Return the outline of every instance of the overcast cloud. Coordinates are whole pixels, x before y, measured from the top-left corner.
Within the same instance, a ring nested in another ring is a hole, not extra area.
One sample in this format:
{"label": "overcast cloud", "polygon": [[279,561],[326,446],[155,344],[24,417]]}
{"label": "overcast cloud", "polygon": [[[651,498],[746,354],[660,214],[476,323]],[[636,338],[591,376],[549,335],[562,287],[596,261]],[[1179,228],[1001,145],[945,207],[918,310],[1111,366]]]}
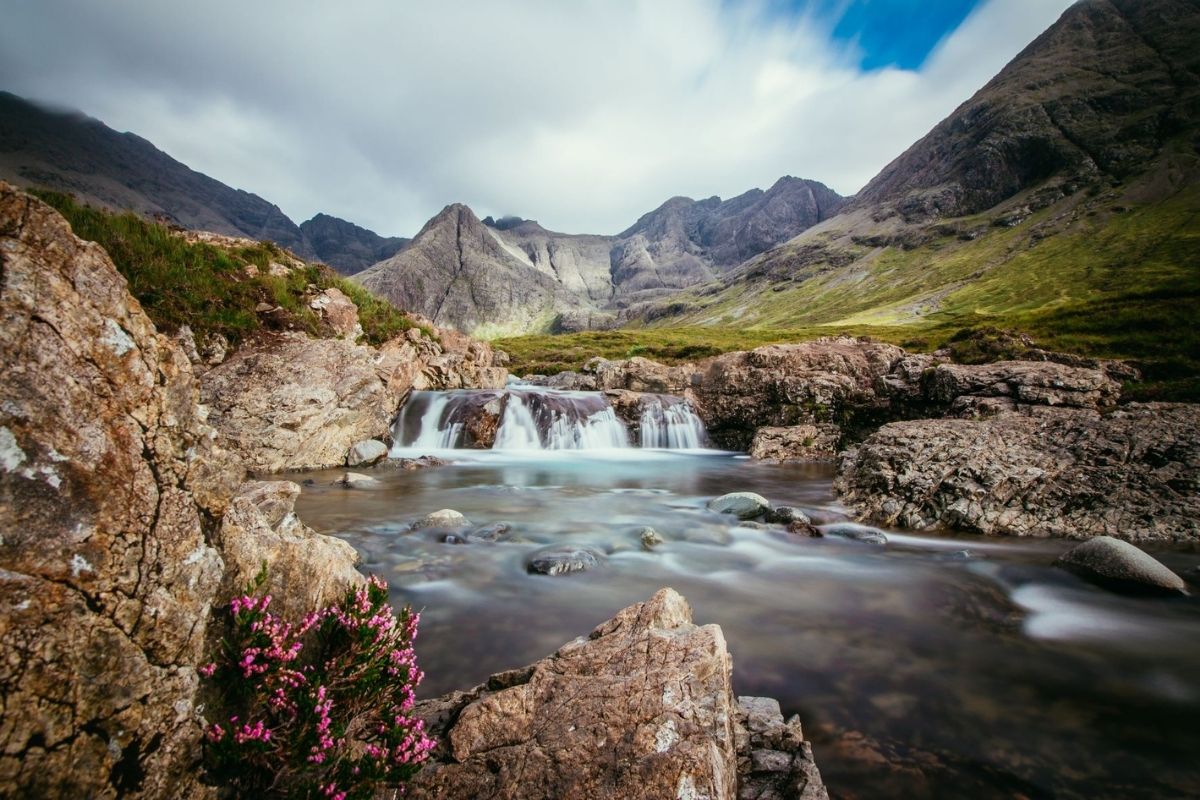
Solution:
{"label": "overcast cloud", "polygon": [[465,201],[481,215],[512,213],[539,219],[545,227],[570,232],[616,233],[672,195],[729,197],[787,174],[820,180],[843,194],[852,193],[983,84],[1067,7],[1070,0],[988,0],[942,41],[918,71],[859,71],[860,57],[830,37],[832,20],[767,12],[767,5],[700,0],[397,3],[384,0],[332,3],[298,0],[206,2],[3,0],[5,21],[0,27],[0,87],[24,96],[79,108],[119,130],[134,131],[193,168],[278,203],[297,223],[322,210],[388,234],[411,235],[447,202]]}

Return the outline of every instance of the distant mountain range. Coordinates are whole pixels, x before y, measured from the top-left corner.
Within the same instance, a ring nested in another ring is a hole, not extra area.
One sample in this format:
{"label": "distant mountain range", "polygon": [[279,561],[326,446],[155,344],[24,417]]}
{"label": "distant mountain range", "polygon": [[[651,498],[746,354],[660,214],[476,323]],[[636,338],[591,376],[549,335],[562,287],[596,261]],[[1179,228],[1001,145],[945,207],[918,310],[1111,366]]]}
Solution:
{"label": "distant mountain range", "polygon": [[345,221],[321,213],[297,227],[279,208],[255,194],[234,189],[179,162],[134,133],[120,133],[81,113],[49,110],[6,92],[0,92],[0,177],[21,185],[43,187],[71,193],[91,204],[121,210],[128,210],[187,228],[274,242],[307,259],[319,259],[349,275],[395,253],[408,240],[395,238],[387,239]]}
{"label": "distant mountain range", "polygon": [[419,311],[438,323],[482,335],[603,328],[624,324],[844,328],[889,326],[921,331],[994,323],[1084,331],[1094,317],[1170,328],[1183,303],[1196,301],[1200,276],[1200,3],[1196,0],[1080,0],[968,101],[884,169],[855,198],[843,198],[818,182],[788,177],[728,200],[673,197],[616,236],[556,233],[520,217],[481,220],[466,205],[449,204],[411,239],[387,238],[323,213],[297,226],[273,204],[195,172],[132,134],[120,134],[83,115],[49,112],[13,96],[0,93],[0,177],[74,192],[84,200],[165,218],[183,226],[276,241],[304,257],[321,259],[404,308]]}

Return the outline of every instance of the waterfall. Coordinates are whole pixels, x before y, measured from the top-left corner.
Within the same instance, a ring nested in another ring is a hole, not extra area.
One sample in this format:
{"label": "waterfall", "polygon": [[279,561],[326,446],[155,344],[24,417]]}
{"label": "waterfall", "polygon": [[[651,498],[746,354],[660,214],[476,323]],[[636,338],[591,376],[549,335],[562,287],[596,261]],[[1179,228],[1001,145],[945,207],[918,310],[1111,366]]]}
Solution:
{"label": "waterfall", "polygon": [[661,396],[644,404],[640,420],[640,444],[642,448],[687,449],[695,449],[704,447],[708,444],[705,426],[688,402],[668,396]]}
{"label": "waterfall", "polygon": [[[401,410],[392,428],[397,451],[428,451],[474,447],[489,443],[496,451],[545,451],[621,449],[631,447],[629,431],[603,393],[559,390],[516,384],[501,390],[414,391]],[[642,448],[685,449],[706,447],[708,441],[703,424],[688,403],[676,397],[647,395],[640,416],[640,444]]]}

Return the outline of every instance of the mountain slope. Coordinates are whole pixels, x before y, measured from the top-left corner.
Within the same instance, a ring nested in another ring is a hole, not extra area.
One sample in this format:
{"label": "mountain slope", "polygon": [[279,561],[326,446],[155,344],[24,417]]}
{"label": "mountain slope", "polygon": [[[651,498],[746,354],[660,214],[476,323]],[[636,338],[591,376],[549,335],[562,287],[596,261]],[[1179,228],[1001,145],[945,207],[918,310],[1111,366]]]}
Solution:
{"label": "mountain slope", "polygon": [[278,207],[256,195],[233,188],[185,166],[134,134],[117,132],[84,114],[49,111],[6,92],[0,92],[0,177],[25,186],[37,186],[72,193],[81,200],[111,209],[126,210],[176,223],[181,227],[274,242],[307,259],[315,256],[302,232]]}
{"label": "mountain slope", "polygon": [[547,328],[557,312],[578,302],[557,280],[523,260],[466,206],[453,203],[428,222],[406,248],[354,276],[367,289],[403,308],[420,312],[440,326],[448,324],[465,331],[500,332]]}
{"label": "mountain slope", "polygon": [[320,213],[300,224],[299,228],[311,246],[317,258],[346,275],[352,275],[380,261],[388,259],[411,240],[400,237],[383,237],[369,230],[342,219]]}
{"label": "mountain slope", "polygon": [[799,328],[808,326],[908,328],[911,340],[943,337],[960,328],[983,325],[1018,325],[1067,346],[1155,359],[1173,348],[1177,362],[1189,362],[1200,349],[1191,319],[1200,293],[1200,54],[1200,4],[1191,0],[1085,0],[1071,8],[980,91],[880,173],[841,213],[729,272],[712,283],[632,310],[640,319],[655,325],[694,324]]}

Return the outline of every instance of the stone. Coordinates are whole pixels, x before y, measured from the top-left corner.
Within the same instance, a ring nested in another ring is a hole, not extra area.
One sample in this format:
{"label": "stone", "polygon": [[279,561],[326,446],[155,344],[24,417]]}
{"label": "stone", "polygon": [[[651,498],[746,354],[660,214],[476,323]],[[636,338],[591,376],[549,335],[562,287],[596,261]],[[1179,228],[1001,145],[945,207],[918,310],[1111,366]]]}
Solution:
{"label": "stone", "polygon": [[359,318],[358,308],[348,296],[335,287],[329,287],[318,294],[308,305],[319,314],[322,321],[333,333],[338,338],[356,341],[364,334]]}
{"label": "stone", "polygon": [[1072,548],[1057,559],[1055,565],[1066,569],[1096,583],[1128,592],[1175,594],[1186,594],[1186,587],[1182,578],[1148,554],[1131,544],[1108,536],[1098,536]]}
{"label": "stone", "polygon": [[811,745],[804,740],[800,720],[795,715],[785,722],[778,702],[771,698],[741,696],[737,698],[737,704],[739,800],[771,800],[789,798],[800,800],[825,800],[828,796],[812,753]]}
{"label": "stone", "polygon": [[767,522],[775,524],[782,524],[787,525],[794,522],[799,522],[807,524],[811,524],[811,520],[807,514],[802,510],[798,508],[790,506],[779,506],[768,511],[765,518]]}
{"label": "stone", "polygon": [[333,483],[352,489],[367,489],[376,488],[380,485],[380,481],[373,477],[361,473],[351,472],[345,472],[341,477]]}
{"label": "stone", "polygon": [[865,526],[848,523],[827,526],[821,531],[822,535],[828,537],[833,537],[872,544],[884,545],[888,542],[886,535],[881,531]]}
{"label": "stone", "polygon": [[836,484],[842,500],[867,522],[924,530],[940,526],[987,534],[1084,538],[1105,535],[1129,541],[1200,542],[1200,404],[1129,404],[1104,414],[1090,409],[1034,407],[981,420],[951,419],[906,421],[885,425],[842,459]]}
{"label": "stone", "polygon": [[412,530],[435,529],[447,529],[468,527],[471,523],[469,519],[459,512],[452,509],[443,509],[430,513],[419,519],[412,524]]}
{"label": "stone", "polygon": [[750,445],[749,454],[756,459],[781,462],[794,461],[831,461],[835,458],[841,431],[838,425],[830,423],[812,423],[783,427],[766,426],[758,428]]}
{"label": "stone", "polygon": [[294,504],[301,491],[301,486],[287,481],[249,481],[241,487],[223,518],[219,536],[226,569],[219,595],[226,598],[240,593],[259,572],[264,562],[269,565],[264,591],[272,595],[272,611],[288,619],[298,619],[308,612],[340,599],[363,582],[363,577],[356,568],[360,560],[354,548],[343,540],[317,533],[301,522],[294,512]]}
{"label": "stone", "polygon": [[208,617],[223,571],[221,555],[208,539],[230,497],[223,494],[229,472],[196,403],[198,390],[189,360],[179,345],[157,331],[102,248],[74,236],[67,221],[42,202],[0,182],[0,527],[0,717],[0,797],[140,797],[207,796],[197,781],[201,730],[196,718],[198,677],[194,667],[203,659]]}
{"label": "stone", "polygon": [[662,536],[652,527],[643,527],[639,532],[639,539],[642,549],[649,551],[664,543]]}
{"label": "stone", "polygon": [[413,471],[433,467],[444,466],[451,462],[432,456],[421,456],[417,458],[405,458],[399,460],[398,466],[405,471]]}
{"label": "stone", "polygon": [[801,536],[806,536],[812,538],[821,538],[824,534],[809,521],[796,519],[786,525],[786,530],[790,533]]}
{"label": "stone", "polygon": [[719,626],[694,624],[688,603],[672,589],[662,589],[646,602],[634,605],[530,667],[500,674],[475,689],[419,702],[417,709],[438,744],[429,763],[409,782],[407,796],[416,800],[454,797],[550,800],[677,798],[729,800],[739,797],[738,785],[752,779],[752,749],[773,748],[791,757],[787,772],[770,773],[769,784],[798,788],[805,800],[824,800],[819,774],[796,721],[764,720],[758,732],[749,733],[731,687],[732,662]]}
{"label": "stone", "polygon": [[604,554],[592,547],[561,545],[542,550],[532,555],[527,563],[527,572],[553,576],[583,571],[596,567],[605,560]]}
{"label": "stone", "polygon": [[356,442],[350,449],[346,458],[346,466],[353,467],[371,466],[378,463],[386,458],[388,454],[388,448],[383,442],[373,439]]}
{"label": "stone", "polygon": [[1099,367],[1079,367],[1050,362],[1026,361],[1003,361],[987,364],[970,365],[960,364],[940,364],[923,376],[923,392],[930,402],[950,405],[953,412],[969,412],[978,407],[974,401],[983,398],[1000,398],[1016,405],[1043,405],[1094,408],[1114,405],[1120,393],[1120,384]]}
{"label": "stone", "polygon": [[711,510],[721,514],[731,514],[742,520],[749,520],[762,515],[770,510],[770,503],[763,496],[750,492],[734,492],[712,499],[707,503],[707,507]]}

